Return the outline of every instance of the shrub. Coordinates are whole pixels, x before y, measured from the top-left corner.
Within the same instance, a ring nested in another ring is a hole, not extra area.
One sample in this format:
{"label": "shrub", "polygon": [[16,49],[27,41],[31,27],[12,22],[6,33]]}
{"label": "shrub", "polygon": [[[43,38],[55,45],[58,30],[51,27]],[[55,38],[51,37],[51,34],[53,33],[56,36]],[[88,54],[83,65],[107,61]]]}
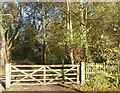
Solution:
{"label": "shrub", "polygon": [[91,77],[91,79],[85,83],[90,87],[95,88],[105,88],[118,87],[117,80],[115,76],[113,75],[109,75],[107,72],[103,71],[99,72],[101,73],[94,75],[96,76]]}

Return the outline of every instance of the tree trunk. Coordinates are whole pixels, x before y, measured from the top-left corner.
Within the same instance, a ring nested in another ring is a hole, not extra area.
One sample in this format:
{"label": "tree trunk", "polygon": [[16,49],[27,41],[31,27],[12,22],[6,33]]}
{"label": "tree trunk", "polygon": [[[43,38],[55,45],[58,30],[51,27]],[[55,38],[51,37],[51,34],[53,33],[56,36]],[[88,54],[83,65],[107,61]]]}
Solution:
{"label": "tree trunk", "polygon": [[[70,40],[74,39],[73,38],[73,31],[72,26],[71,13],[70,7],[71,3],[70,4],[69,0],[67,0],[67,30],[70,31]],[[71,64],[74,64],[73,49],[71,48],[70,48],[70,54]],[[68,31],[68,33],[69,33],[69,32]],[[70,43],[70,42],[69,41],[69,43]]]}
{"label": "tree trunk", "polygon": [[43,53],[43,64],[46,64],[46,47],[45,36],[46,38],[45,29],[45,17],[44,19],[45,13],[43,12],[45,12],[44,8],[44,4],[42,2],[42,25],[43,37],[43,49],[42,47],[43,51],[42,49]]}
{"label": "tree trunk", "polygon": [[[8,30],[4,30],[2,27],[2,15],[8,16],[10,16],[6,14],[2,14],[2,3],[0,2],[1,13],[0,18],[0,23],[1,37],[2,39],[1,44],[2,42],[1,49],[1,65],[4,66],[5,66],[5,63],[9,63],[10,61],[11,54],[11,50],[13,42],[17,37],[19,33],[13,33],[13,37],[12,35],[9,39],[8,33],[9,35],[9,31]],[[13,39],[13,40],[12,41],[12,39]]]}
{"label": "tree trunk", "polygon": [[6,54],[5,49],[5,39],[4,34],[2,28],[1,31],[1,35],[2,39],[1,52],[1,66],[4,66],[5,64],[5,54],[6,56],[5,52]]}
{"label": "tree trunk", "polygon": [[86,29],[87,17],[87,9],[83,4],[82,0],[81,1],[80,7],[81,5],[80,9],[80,13],[81,19],[80,20],[82,31],[82,39],[83,45],[85,49],[85,54],[87,58],[87,62],[92,62],[91,53],[90,53],[87,41],[87,33],[89,29],[87,27]]}
{"label": "tree trunk", "polygon": [[[4,66],[5,66],[5,63],[8,63],[10,60],[10,49],[8,47],[7,42],[5,36],[5,32],[2,28],[2,25],[0,25],[1,27],[0,26],[1,30],[1,36],[2,40],[1,53],[1,65]],[[2,18],[1,19],[2,21]]]}
{"label": "tree trunk", "polygon": [[4,66],[5,64],[5,52],[6,54],[5,49],[5,44],[6,46],[5,42],[6,44],[5,39],[5,34],[2,27],[2,5],[0,1],[1,14],[0,15],[0,24],[1,36],[2,40],[1,41],[1,66]]}

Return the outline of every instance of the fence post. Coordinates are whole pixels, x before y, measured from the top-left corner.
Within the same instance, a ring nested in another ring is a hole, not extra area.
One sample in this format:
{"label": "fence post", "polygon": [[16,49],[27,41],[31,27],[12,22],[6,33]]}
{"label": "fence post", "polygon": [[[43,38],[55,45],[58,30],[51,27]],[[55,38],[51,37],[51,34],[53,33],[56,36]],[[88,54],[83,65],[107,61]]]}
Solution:
{"label": "fence post", "polygon": [[6,63],[6,88],[9,88],[11,83],[11,63]]}
{"label": "fence post", "polygon": [[46,66],[44,66],[44,85],[46,85]]}
{"label": "fence post", "polygon": [[80,68],[79,70],[80,66],[81,65],[77,66],[77,84],[81,83],[79,82],[80,80]]}
{"label": "fence post", "polygon": [[81,85],[85,84],[85,62],[81,62]]}

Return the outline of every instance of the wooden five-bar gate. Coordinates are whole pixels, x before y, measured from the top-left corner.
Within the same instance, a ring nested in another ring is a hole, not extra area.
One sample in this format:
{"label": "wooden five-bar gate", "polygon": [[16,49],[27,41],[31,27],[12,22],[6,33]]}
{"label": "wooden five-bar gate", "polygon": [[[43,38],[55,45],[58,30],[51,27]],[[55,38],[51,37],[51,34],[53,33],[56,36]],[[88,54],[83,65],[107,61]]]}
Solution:
{"label": "wooden five-bar gate", "polygon": [[40,85],[55,84],[66,83],[64,84],[74,83],[79,84],[80,82],[80,65],[12,65],[11,63],[7,63],[6,66],[6,88],[8,88],[13,85]]}
{"label": "wooden five-bar gate", "polygon": [[105,65],[103,64],[89,63],[81,62],[81,64],[79,65],[70,65],[72,64],[64,65],[12,65],[11,63],[7,63],[6,66],[6,79],[5,77],[6,83],[6,88],[9,88],[10,86],[17,85],[40,85],[55,84],[59,84],[63,83],[68,84],[72,83],[79,84],[84,84],[86,80],[87,81],[93,76],[100,72],[100,71],[105,69]]}

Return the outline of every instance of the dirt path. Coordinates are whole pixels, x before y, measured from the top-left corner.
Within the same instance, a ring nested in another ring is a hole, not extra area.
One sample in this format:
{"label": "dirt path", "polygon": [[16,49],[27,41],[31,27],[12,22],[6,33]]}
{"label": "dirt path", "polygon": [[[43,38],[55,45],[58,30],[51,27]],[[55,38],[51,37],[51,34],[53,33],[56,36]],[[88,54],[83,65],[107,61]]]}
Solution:
{"label": "dirt path", "polygon": [[[57,92],[64,93],[79,93],[81,92],[76,92],[76,91],[69,88],[63,87],[59,85],[47,85],[43,86],[45,85],[39,86],[29,86],[26,85],[22,86],[13,86],[8,89],[4,90],[7,91],[36,91],[38,93],[39,90],[39,92],[42,91],[47,91],[51,93],[53,93],[51,92],[55,93],[59,93]],[[54,92],[53,92],[53,91],[54,91]]]}

